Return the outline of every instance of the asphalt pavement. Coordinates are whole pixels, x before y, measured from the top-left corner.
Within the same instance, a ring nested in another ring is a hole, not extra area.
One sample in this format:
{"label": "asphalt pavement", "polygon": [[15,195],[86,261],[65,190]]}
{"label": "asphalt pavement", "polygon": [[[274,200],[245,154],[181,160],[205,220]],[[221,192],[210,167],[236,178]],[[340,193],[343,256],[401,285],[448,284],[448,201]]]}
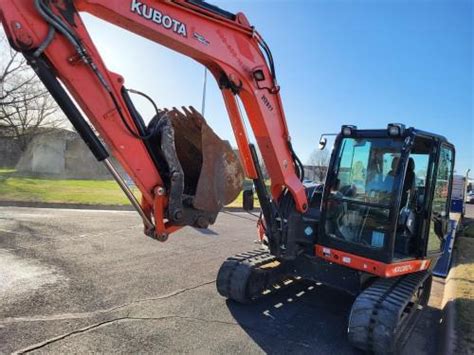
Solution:
{"label": "asphalt pavement", "polygon": [[[216,224],[208,230],[185,228],[171,235],[167,242],[161,243],[143,236],[140,220],[133,212],[120,211],[72,210],[0,207],[0,353],[23,352],[68,353],[115,352],[187,353],[271,353],[356,354],[346,340],[347,317],[353,300],[351,296],[311,282],[299,281],[250,305],[239,305],[221,298],[215,288],[215,278],[222,261],[230,255],[257,248],[255,218],[247,213],[220,213]],[[439,329],[443,283],[435,279],[433,295],[403,353],[431,354],[436,353],[440,336]]]}

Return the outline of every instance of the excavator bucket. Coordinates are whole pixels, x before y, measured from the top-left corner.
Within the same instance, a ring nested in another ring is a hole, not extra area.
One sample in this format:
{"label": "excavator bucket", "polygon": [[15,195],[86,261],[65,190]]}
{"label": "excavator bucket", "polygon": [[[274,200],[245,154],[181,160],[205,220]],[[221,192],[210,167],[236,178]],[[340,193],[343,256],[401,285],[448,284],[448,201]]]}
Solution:
{"label": "excavator bucket", "polygon": [[201,114],[192,107],[183,107],[181,111],[175,108],[165,111],[173,127],[176,152],[184,174],[184,195],[192,196],[192,204],[194,208],[209,212],[218,212],[221,208],[234,200],[241,191],[244,176],[240,161],[228,141],[221,140],[209,126]]}

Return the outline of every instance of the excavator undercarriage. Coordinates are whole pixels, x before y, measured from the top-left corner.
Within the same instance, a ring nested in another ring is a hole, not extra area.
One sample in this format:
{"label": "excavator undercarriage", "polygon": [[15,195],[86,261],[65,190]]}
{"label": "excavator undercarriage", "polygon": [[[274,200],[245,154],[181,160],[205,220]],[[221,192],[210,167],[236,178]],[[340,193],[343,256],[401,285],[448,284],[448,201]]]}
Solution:
{"label": "excavator undercarriage", "polygon": [[216,282],[218,292],[224,297],[240,303],[247,304],[265,296],[270,291],[278,291],[290,281],[302,279],[318,282],[352,293],[356,297],[349,316],[347,332],[349,340],[353,346],[370,353],[381,354],[397,354],[402,349],[409,337],[417,319],[428,302],[431,289],[432,276],[430,272],[424,271],[388,279],[376,278],[367,278],[359,273],[352,273],[337,265],[329,265],[310,258],[298,259],[292,262],[285,261],[280,262],[265,249],[261,249],[238,254],[227,259],[220,268]]}

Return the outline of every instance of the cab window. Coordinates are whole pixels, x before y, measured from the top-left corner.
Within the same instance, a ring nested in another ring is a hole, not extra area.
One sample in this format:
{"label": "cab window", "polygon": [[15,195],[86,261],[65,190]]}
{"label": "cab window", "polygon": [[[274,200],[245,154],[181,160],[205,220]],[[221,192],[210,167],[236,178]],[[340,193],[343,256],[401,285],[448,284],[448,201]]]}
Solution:
{"label": "cab window", "polygon": [[421,137],[416,137],[407,163],[406,171],[401,190],[400,211],[396,232],[394,255],[394,259],[402,259],[415,256],[416,251],[421,224],[423,217],[423,207],[426,202],[426,182],[428,179],[428,175],[431,153],[433,149],[432,141]]}
{"label": "cab window", "polygon": [[440,251],[441,245],[441,240],[439,234],[436,230],[438,221],[438,225],[447,224],[449,220],[449,192],[450,182],[452,178],[453,166],[453,149],[447,146],[442,146],[438,163],[438,167],[434,185],[434,192],[432,204],[431,217],[428,242],[428,252],[435,252]]}
{"label": "cab window", "polygon": [[402,149],[403,142],[399,139],[371,138],[358,139],[354,138],[344,138],[336,162],[336,179],[330,187],[329,203],[327,209],[325,227],[326,233],[332,238],[342,240],[370,248],[384,248],[391,232],[390,223],[391,204],[395,196],[395,182],[400,163],[399,153]]}

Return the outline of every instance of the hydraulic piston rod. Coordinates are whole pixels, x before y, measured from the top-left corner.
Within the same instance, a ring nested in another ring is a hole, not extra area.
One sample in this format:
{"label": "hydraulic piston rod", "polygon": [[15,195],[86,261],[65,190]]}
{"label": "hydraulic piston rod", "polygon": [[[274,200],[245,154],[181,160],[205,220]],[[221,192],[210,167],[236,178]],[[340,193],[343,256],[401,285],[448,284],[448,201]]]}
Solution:
{"label": "hydraulic piston rod", "polygon": [[153,235],[155,227],[153,223],[143,210],[140,204],[119,173],[112,164],[109,159],[109,154],[103,144],[98,138],[63,88],[57,79],[48,68],[46,62],[41,58],[26,57],[38,76],[58,104],[78,133],[94,155],[98,161],[102,162],[118,184],[136,210],[142,218],[146,229],[146,234],[150,236]]}
{"label": "hydraulic piston rod", "polygon": [[112,164],[108,158],[107,158],[102,161],[105,166],[111,174],[115,180],[127,197],[133,206],[142,218],[145,226],[147,235],[151,235],[154,231],[155,226],[145,213],[142,208],[139,202],[124,180],[119,173]]}

